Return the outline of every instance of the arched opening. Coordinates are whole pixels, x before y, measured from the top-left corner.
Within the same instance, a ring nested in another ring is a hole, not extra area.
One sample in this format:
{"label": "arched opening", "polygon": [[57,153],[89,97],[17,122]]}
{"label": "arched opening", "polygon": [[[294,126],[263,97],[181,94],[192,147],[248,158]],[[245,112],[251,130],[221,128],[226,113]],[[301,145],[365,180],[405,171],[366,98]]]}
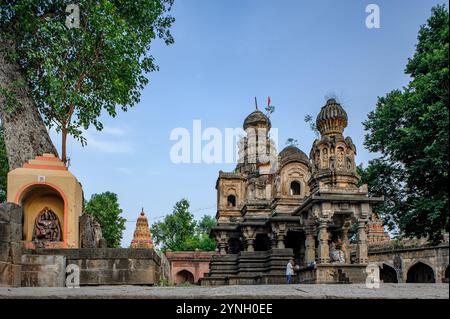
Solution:
{"label": "arched opening", "polygon": [[230,207],[236,207],[236,196],[234,195],[228,195],[227,200],[227,206]]}
{"label": "arched opening", "polygon": [[175,283],[178,285],[190,283],[188,284],[194,284],[194,276],[190,271],[186,270],[182,270],[176,273]]}
{"label": "arched opening", "polygon": [[301,187],[300,183],[296,181],[292,181],[290,185],[290,195],[292,195],[296,196],[301,194]]}
{"label": "arched opening", "polygon": [[266,251],[270,250],[271,247],[270,240],[267,234],[257,234],[255,238],[254,250],[257,251]]}
{"label": "arched opening", "polygon": [[445,283],[449,283],[449,265],[448,265],[445,270],[444,275],[443,282]]}
{"label": "arched opening", "polygon": [[230,238],[228,242],[228,253],[231,254],[237,254],[241,251],[243,250],[243,245],[241,241],[237,238],[233,237],[234,238]]}
{"label": "arched opening", "polygon": [[385,283],[398,283],[397,274],[397,273],[394,268],[386,264],[383,264],[380,270],[380,280]]}
{"label": "arched opening", "polygon": [[36,184],[30,186],[21,193],[18,202],[23,208],[24,213],[23,218],[23,240],[28,241],[55,242],[62,242],[65,238],[64,228],[65,226],[65,201],[61,194],[54,188],[49,185],[43,184]]}
{"label": "arched opening", "polygon": [[407,273],[407,283],[435,283],[435,278],[433,270],[431,267],[421,262],[419,262],[410,267]]}

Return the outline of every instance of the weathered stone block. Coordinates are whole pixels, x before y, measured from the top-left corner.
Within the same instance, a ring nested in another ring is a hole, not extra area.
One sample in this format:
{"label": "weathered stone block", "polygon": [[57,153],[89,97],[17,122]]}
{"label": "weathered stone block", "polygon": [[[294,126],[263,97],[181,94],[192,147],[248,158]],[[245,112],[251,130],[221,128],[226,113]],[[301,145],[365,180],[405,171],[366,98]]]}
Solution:
{"label": "weathered stone block", "polygon": [[21,264],[22,248],[22,244],[19,242],[11,242],[10,245],[10,252],[11,262],[14,264]]}
{"label": "weathered stone block", "polygon": [[18,205],[13,203],[1,203],[0,206],[0,222],[13,222],[19,224],[23,223],[22,222],[22,218],[23,212],[21,206]]}
{"label": "weathered stone block", "polygon": [[10,257],[9,258],[10,250],[10,244],[5,242],[0,242],[0,261],[7,262],[8,262]]}
{"label": "weathered stone block", "polygon": [[65,287],[65,276],[66,260],[65,256],[45,255],[22,255],[22,276],[21,278],[22,286],[31,287]]}
{"label": "weathered stone block", "polygon": [[0,242],[9,243],[11,240],[11,227],[9,222],[0,221]]}

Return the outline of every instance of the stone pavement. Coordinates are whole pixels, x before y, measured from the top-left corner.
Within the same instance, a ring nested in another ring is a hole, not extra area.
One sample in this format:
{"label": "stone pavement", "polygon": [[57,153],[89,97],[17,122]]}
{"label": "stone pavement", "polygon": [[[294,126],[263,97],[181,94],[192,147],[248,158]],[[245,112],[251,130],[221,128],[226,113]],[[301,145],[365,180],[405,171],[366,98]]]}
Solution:
{"label": "stone pavement", "polygon": [[449,299],[449,284],[382,284],[379,289],[367,289],[364,284],[308,285],[296,285],[274,285],[202,287],[198,286],[180,287],[117,286],[103,286],[72,288],[8,288],[0,287],[0,299],[21,298],[34,299],[38,298],[67,299],[83,299],[87,298],[116,299],[122,298],[133,299],[206,299],[214,298],[227,299],[263,298],[298,299],[356,299],[360,298],[369,299]]}

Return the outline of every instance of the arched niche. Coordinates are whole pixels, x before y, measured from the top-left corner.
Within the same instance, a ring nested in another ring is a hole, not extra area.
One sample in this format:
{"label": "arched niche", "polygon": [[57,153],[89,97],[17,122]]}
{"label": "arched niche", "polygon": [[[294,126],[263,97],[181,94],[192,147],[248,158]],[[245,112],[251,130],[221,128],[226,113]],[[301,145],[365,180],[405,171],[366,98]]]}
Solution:
{"label": "arched niche", "polygon": [[175,282],[177,285],[189,283],[190,284],[194,284],[194,276],[190,271],[186,270],[182,270],[178,272],[177,272],[175,277]]}
{"label": "arched niche", "polygon": [[[52,227],[58,223],[61,232],[60,241],[64,241],[66,238],[65,226],[66,226],[65,212],[66,204],[62,193],[54,187],[47,184],[33,184],[24,189],[21,193],[18,200],[19,203],[23,208],[24,213],[23,218],[23,240],[28,241],[33,241],[33,234],[38,223],[42,225],[47,224]],[[52,212],[51,214],[41,215],[46,211]],[[56,217],[57,221],[52,221]],[[50,216],[54,213],[54,217]]]}

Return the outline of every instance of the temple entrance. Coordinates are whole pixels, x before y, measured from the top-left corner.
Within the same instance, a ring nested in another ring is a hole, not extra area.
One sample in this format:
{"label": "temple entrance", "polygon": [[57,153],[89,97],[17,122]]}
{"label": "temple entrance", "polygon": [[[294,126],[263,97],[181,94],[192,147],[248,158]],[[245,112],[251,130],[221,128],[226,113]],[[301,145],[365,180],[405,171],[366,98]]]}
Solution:
{"label": "temple entrance", "polygon": [[287,233],[285,241],[285,247],[288,248],[292,248],[294,254],[294,258],[295,262],[298,266],[303,264],[304,256],[304,237],[303,232],[295,230],[289,230]]}
{"label": "temple entrance", "polygon": [[381,269],[380,270],[380,280],[385,283],[398,283],[397,274],[397,273],[394,268],[386,264],[383,264]]}
{"label": "temple entrance", "polygon": [[194,284],[194,275],[189,271],[185,270],[181,270],[176,274],[175,283],[178,285],[187,283],[192,284]]}
{"label": "temple entrance", "polygon": [[239,238],[238,238],[233,237],[229,239],[228,244],[228,254],[237,254],[241,251],[243,250],[243,245]]}
{"label": "temple entrance", "polygon": [[407,275],[407,283],[435,283],[435,279],[433,269],[429,266],[421,262],[419,262],[409,268]]}
{"label": "temple entrance", "polygon": [[257,251],[266,251],[270,250],[271,246],[270,240],[267,234],[257,234],[255,238],[254,250]]}

